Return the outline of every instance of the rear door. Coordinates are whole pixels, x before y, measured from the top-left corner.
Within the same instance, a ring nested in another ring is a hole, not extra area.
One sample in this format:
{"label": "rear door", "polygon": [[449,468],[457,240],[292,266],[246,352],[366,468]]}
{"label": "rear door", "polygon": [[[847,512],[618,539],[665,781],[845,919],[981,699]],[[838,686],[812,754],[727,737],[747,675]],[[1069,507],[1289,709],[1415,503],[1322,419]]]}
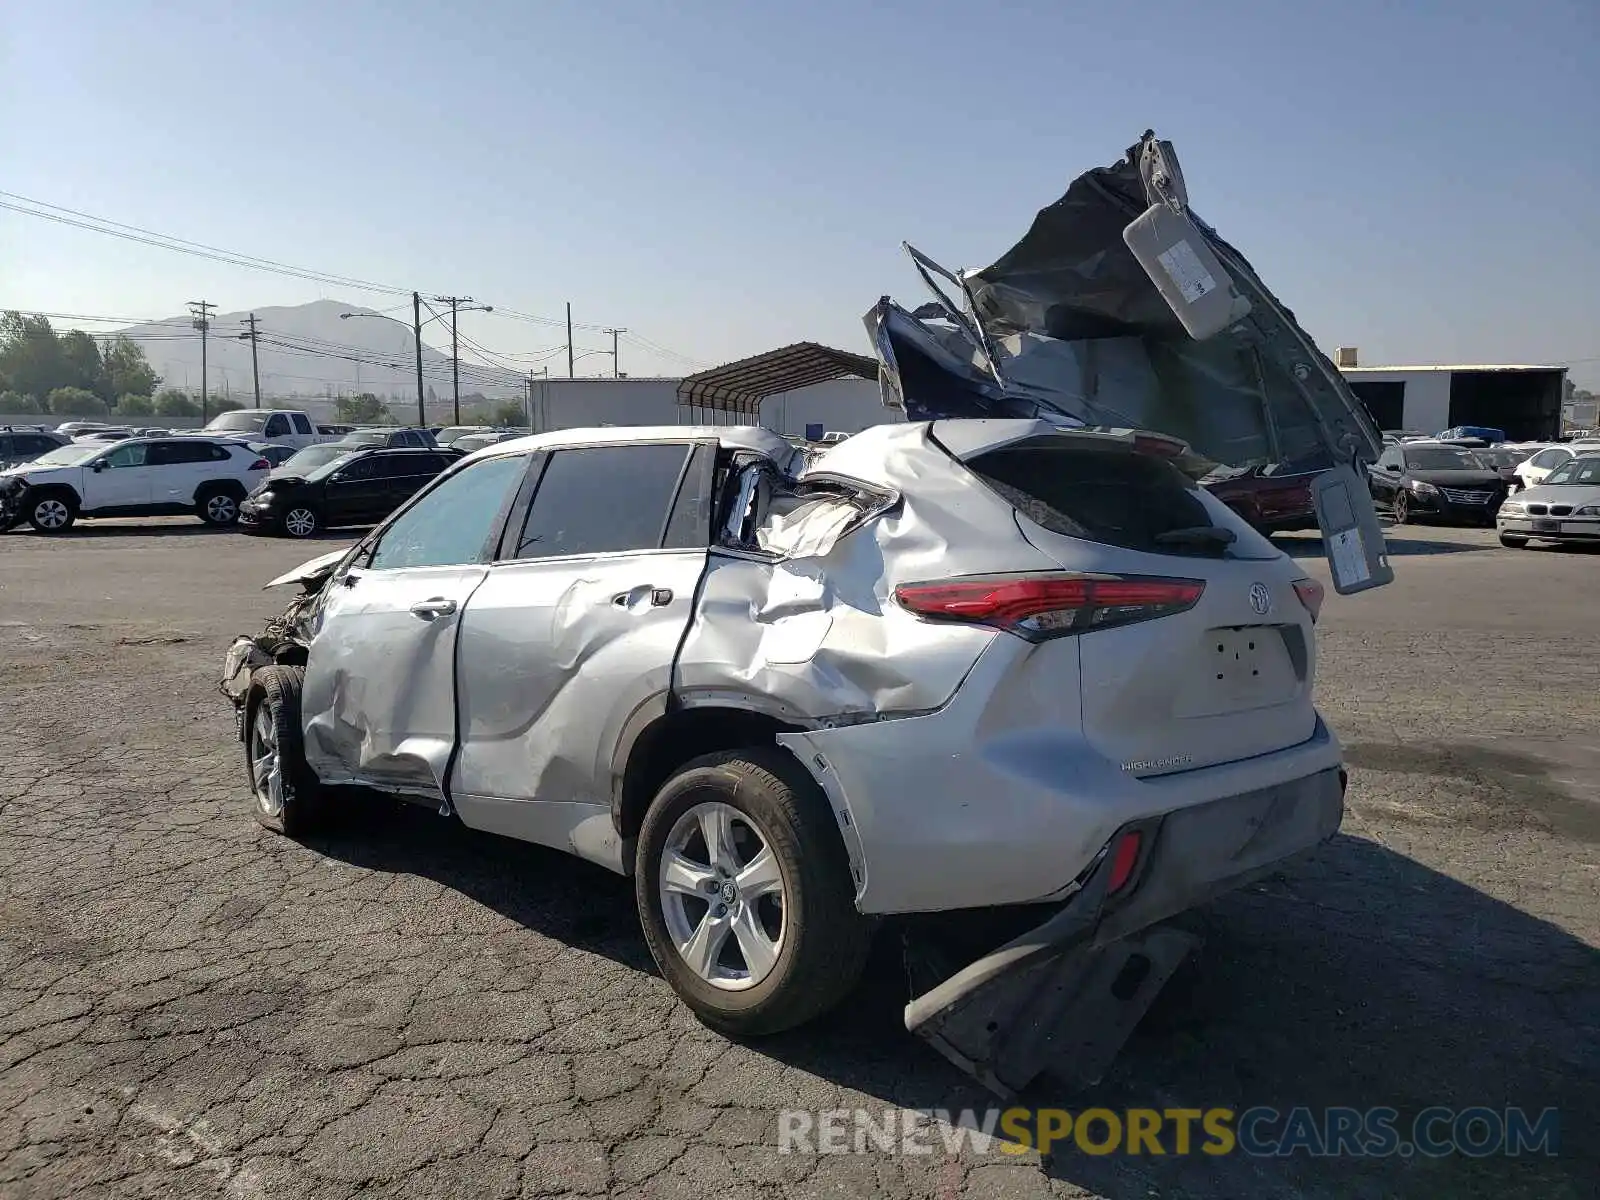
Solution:
{"label": "rear door", "polygon": [[[451,778],[451,796],[465,823],[480,828],[576,850],[604,862],[616,846],[610,823],[611,751],[629,718],[668,694],[673,663],[692,616],[696,589],[707,562],[714,446],[683,442],[574,447],[549,451],[525,514],[512,519],[500,557],[467,607],[459,646],[462,748]],[[592,837],[575,831],[587,821]]]}
{"label": "rear door", "polygon": [[196,438],[152,442],[149,449],[148,466],[151,482],[151,504],[190,506],[194,501],[197,488],[208,479],[226,477],[227,471],[216,459],[219,451],[211,442]]}
{"label": "rear door", "polygon": [[446,479],[394,519],[350,569],[330,582],[306,669],[302,707],[308,763],[326,782],[362,782],[394,793],[440,797],[455,740],[456,716],[455,654],[461,613],[485,575],[508,509],[527,469],[526,455],[488,459]]}
{"label": "rear door", "polygon": [[[1067,570],[1129,579],[1186,580],[1204,585],[1193,606],[1146,620],[1085,631],[1069,641],[1042,642],[1041,654],[1078,655],[1083,734],[1093,749],[1131,773],[1147,776],[1237,760],[1298,744],[1313,735],[1317,721],[1312,699],[1314,652],[1311,617],[1294,584],[1305,573],[1222,504],[1161,460],[1127,450],[1092,450],[1088,440],[1056,436],[1014,444],[970,457],[965,465],[1012,503],[1024,537]],[[1064,656],[1062,678],[1072,677]]]}

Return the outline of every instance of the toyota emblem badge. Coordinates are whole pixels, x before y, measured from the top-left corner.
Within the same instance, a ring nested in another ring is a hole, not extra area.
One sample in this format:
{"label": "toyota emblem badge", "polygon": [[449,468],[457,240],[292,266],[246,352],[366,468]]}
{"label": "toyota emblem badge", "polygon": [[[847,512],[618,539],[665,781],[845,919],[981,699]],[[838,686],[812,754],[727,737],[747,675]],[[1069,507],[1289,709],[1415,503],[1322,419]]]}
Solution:
{"label": "toyota emblem badge", "polygon": [[1265,584],[1258,582],[1251,585],[1249,592],[1249,599],[1252,610],[1259,616],[1265,616],[1270,612],[1272,604],[1271,592]]}

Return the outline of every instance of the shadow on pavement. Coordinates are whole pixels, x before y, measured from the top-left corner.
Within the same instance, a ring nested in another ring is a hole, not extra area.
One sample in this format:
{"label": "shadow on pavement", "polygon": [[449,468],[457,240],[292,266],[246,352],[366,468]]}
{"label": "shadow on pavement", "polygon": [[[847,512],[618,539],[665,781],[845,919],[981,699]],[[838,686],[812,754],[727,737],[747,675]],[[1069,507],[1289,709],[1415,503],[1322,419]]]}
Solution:
{"label": "shadow on pavement", "polygon": [[[1588,1197],[1600,1172],[1600,1156],[1588,1134],[1600,1117],[1600,1006],[1594,1001],[1600,954],[1560,929],[1365,839],[1341,835],[1300,866],[1191,914],[1206,943],[1199,962],[1169,985],[1099,1087],[1073,1092],[1043,1082],[1020,1101],[1035,1107],[1197,1109],[1392,1107],[1402,1139],[1419,1111],[1432,1106],[1560,1111],[1559,1157],[1273,1157],[1177,1155],[1170,1130],[1163,1133],[1166,1156],[1089,1155],[1069,1146],[1043,1160],[1049,1176],[1113,1199],[1177,1196],[1230,1200],[1245,1196],[1350,1197]],[[414,873],[456,890],[527,927],[643,971],[656,972],[638,928],[630,882],[567,855],[469,831],[419,808],[360,797],[361,828],[314,841],[316,850],[375,871]],[[865,1094],[880,1120],[883,1107],[983,1111],[997,1100],[903,1030],[901,1010],[908,996],[896,928],[884,926],[866,979],[851,1000],[812,1026],[751,1044],[760,1053]],[[1012,1161],[996,1150],[988,1162]]]}
{"label": "shadow on pavement", "polygon": [[[1398,536],[1392,528],[1385,530],[1388,552],[1391,558],[1412,556],[1449,554],[1488,551],[1501,549],[1496,543],[1482,543],[1428,539],[1411,536]],[[1321,538],[1316,536],[1280,536],[1274,539],[1274,544],[1293,558],[1324,558],[1325,551]]]}

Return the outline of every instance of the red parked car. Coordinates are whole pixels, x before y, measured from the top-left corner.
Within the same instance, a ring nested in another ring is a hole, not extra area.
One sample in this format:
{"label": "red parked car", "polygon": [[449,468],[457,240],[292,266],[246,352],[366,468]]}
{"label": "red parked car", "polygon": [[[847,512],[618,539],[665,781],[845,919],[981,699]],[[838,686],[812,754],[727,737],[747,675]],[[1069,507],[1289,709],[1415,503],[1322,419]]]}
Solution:
{"label": "red parked car", "polygon": [[1311,485],[1320,470],[1306,471],[1290,463],[1243,468],[1219,468],[1200,482],[1203,487],[1264,535],[1301,530],[1317,529],[1318,525],[1312,500]]}

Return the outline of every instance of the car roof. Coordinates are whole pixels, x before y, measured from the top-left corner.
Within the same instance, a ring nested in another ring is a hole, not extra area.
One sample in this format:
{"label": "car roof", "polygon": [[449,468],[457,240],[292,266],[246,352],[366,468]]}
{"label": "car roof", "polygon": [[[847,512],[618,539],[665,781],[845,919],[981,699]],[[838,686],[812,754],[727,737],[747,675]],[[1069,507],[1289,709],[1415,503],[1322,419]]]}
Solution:
{"label": "car roof", "polygon": [[750,451],[770,457],[788,459],[796,449],[781,435],[759,426],[666,425],[662,426],[611,426],[571,428],[553,432],[530,435],[486,446],[477,452],[510,453],[567,447],[638,442],[691,441],[715,441],[724,448]]}

